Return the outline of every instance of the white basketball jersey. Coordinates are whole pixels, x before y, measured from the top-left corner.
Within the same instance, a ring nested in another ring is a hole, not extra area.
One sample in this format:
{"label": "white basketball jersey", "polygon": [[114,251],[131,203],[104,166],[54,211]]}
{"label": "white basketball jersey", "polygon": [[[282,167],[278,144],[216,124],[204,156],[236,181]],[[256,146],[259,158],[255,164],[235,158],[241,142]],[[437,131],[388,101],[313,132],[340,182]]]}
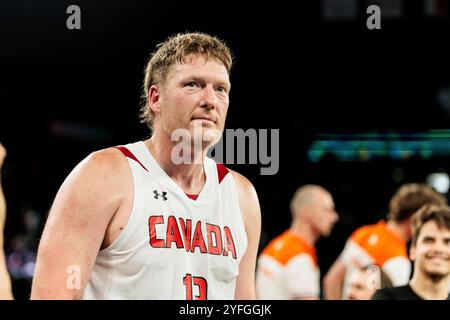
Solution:
{"label": "white basketball jersey", "polygon": [[127,157],[132,172],[134,183],[134,194],[133,207],[127,224],[117,239],[107,248],[99,252],[89,281],[85,289],[83,299],[176,299],[180,300],[219,299],[234,299],[236,282],[240,261],[247,248],[247,238],[239,205],[238,196],[233,176],[223,164],[216,164],[211,158],[206,158],[204,166],[207,181],[198,197],[185,194],[179,186],[163,171],[142,141],[117,148]]}
{"label": "white basketball jersey", "polygon": [[318,266],[315,247],[296,234],[289,230],[272,240],[262,252],[258,259],[256,277],[256,286],[257,298],[261,300],[285,300],[311,298],[320,296],[320,271]]}

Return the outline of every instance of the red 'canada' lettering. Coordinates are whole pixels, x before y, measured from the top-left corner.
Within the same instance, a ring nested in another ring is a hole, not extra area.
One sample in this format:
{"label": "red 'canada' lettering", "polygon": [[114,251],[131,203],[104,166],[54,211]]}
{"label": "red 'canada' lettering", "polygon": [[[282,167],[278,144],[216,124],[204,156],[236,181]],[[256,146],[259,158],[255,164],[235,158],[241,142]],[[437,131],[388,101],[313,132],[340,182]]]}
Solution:
{"label": "red 'canada' lettering", "polygon": [[155,226],[158,224],[163,224],[164,220],[163,216],[151,216],[149,219],[149,229],[150,239],[149,241],[151,246],[155,248],[161,248],[165,246],[164,241],[156,238],[156,230]]}
{"label": "red 'canada' lettering", "polygon": [[192,220],[188,219],[178,218],[178,220],[173,216],[169,216],[166,222],[163,215],[149,217],[149,243],[152,248],[173,248],[180,249],[184,248],[186,252],[228,256],[230,252],[233,259],[237,259],[237,255],[233,235],[231,229],[227,226],[221,227],[217,225],[206,223],[199,221],[196,222],[194,231],[192,231],[193,227]]}
{"label": "red 'canada' lettering", "polygon": [[193,239],[192,238],[191,252],[195,252],[196,247],[199,247],[201,253],[206,253],[207,251],[205,242],[203,236],[201,228],[201,221],[198,221],[195,229]]}
{"label": "red 'canada' lettering", "polygon": [[172,241],[176,243],[177,248],[183,248],[183,245],[180,232],[177,226],[176,218],[172,216],[168,216],[168,222],[166,236],[166,246],[167,248],[171,248]]}
{"label": "red 'canada' lettering", "polygon": [[180,225],[184,236],[185,249],[187,253],[188,252],[190,247],[191,247],[191,229],[192,221],[189,219],[186,220],[186,223],[183,218],[179,218]]}
{"label": "red 'canada' lettering", "polygon": [[[222,254],[223,246],[222,247],[222,242],[221,231],[219,226],[210,224],[206,224],[208,240],[208,245],[209,251],[211,254],[218,255]],[[213,243],[213,236],[214,234],[215,246]]]}
{"label": "red 'canada' lettering", "polygon": [[225,246],[223,255],[226,256],[227,256],[229,251],[231,251],[232,255],[233,258],[236,259],[236,251],[235,246],[232,235],[231,231],[226,225],[224,228],[225,238],[226,239],[225,241],[226,245]]}

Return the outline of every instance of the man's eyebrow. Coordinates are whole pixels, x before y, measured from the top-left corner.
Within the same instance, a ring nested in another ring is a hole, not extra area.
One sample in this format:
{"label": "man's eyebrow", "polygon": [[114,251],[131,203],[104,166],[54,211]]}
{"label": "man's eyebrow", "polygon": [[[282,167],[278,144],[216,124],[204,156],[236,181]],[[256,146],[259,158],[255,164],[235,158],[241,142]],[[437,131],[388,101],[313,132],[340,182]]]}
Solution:
{"label": "man's eyebrow", "polygon": [[[190,75],[192,76],[188,76],[181,78],[181,80],[182,82],[190,80],[192,80],[200,82],[206,82],[206,79],[203,78],[199,76],[194,76]],[[218,81],[213,81],[220,85],[223,85],[229,88],[231,87],[231,83],[229,81],[217,80]]]}
{"label": "man's eyebrow", "polygon": [[191,76],[185,76],[180,79],[181,82],[188,81],[193,81],[191,80],[202,82],[205,80],[200,77],[189,75]]}

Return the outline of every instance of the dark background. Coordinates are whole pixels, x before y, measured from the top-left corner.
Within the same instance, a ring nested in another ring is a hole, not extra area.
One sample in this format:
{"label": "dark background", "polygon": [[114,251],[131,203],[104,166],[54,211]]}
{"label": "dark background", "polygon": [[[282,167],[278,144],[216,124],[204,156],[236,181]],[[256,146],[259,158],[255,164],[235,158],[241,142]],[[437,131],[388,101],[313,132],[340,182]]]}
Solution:
{"label": "dark background", "polygon": [[[312,143],[325,133],[350,136],[366,132],[399,132],[399,139],[408,139],[407,134],[449,128],[448,94],[450,90],[449,3],[441,0],[401,1],[401,13],[394,17],[382,17],[381,30],[367,30],[367,6],[378,1],[347,0],[285,1],[214,2],[210,1],[39,1],[3,0],[0,4],[0,140],[8,150],[2,177],[8,208],[5,243],[16,299],[28,298],[35,250],[47,214],[58,188],[74,166],[92,151],[148,138],[150,132],[139,120],[139,100],[144,67],[154,46],[175,32],[200,31],[213,34],[225,40],[232,49],[236,58],[231,78],[232,88],[227,128],[280,129],[280,170],[275,176],[260,176],[260,165],[228,165],[250,178],[259,194],[263,222],[262,247],[272,238],[286,229],[290,223],[289,202],[297,187],[305,183],[321,184],[333,194],[340,219],[331,236],[318,242],[319,263],[323,275],[338,255],[350,233],[360,225],[375,222],[385,216],[389,199],[400,184],[407,182],[424,182],[430,172],[447,171],[449,157],[445,152],[425,158],[417,155],[394,159],[390,156],[362,158],[343,161],[329,153],[314,163],[307,155]],[[81,9],[81,30],[68,30],[66,7],[76,3]],[[328,8],[334,8],[334,17],[330,17]],[[445,144],[448,138],[437,139]]]}

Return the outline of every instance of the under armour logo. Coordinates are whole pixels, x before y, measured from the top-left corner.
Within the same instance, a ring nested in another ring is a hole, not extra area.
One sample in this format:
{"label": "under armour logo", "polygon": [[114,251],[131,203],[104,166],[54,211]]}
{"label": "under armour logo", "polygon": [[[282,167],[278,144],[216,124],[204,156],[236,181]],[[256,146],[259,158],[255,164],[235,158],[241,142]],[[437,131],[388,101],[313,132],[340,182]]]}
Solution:
{"label": "under armour logo", "polygon": [[167,199],[166,194],[168,193],[164,191],[162,191],[162,194],[158,193],[158,191],[156,190],[153,191],[154,195],[154,199],[159,199],[159,197],[162,197],[163,201],[166,201]]}

